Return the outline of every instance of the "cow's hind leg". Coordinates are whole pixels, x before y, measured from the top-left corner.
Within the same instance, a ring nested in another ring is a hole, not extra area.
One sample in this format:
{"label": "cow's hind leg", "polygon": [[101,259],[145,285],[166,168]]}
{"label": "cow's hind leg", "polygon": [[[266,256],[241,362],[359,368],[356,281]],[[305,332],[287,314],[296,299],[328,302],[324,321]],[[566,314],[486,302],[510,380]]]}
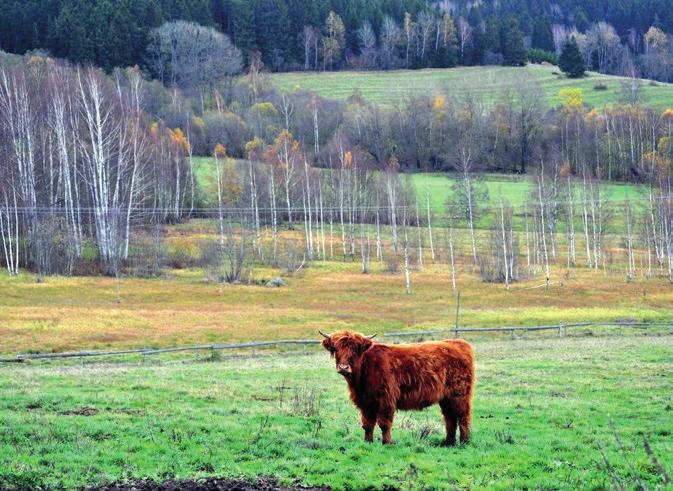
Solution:
{"label": "cow's hind leg", "polygon": [[460,444],[466,444],[469,440],[471,421],[471,408],[472,402],[471,397],[462,397],[454,400],[455,409],[458,416],[460,432]]}
{"label": "cow's hind leg", "polygon": [[458,418],[456,412],[450,399],[446,398],[441,400],[439,404],[444,418],[446,431],[446,440],[444,441],[444,445],[449,446],[455,445],[456,436],[456,432],[458,424]]}
{"label": "cow's hind leg", "polygon": [[362,426],[365,432],[365,436],[364,438],[366,442],[373,442],[373,435],[377,420],[376,413],[369,411],[361,411],[361,418]]}
{"label": "cow's hind leg", "polygon": [[382,433],[382,443],[387,444],[391,443],[392,439],[391,432],[394,416],[395,410],[392,408],[380,408],[377,417],[378,424],[381,429]]}

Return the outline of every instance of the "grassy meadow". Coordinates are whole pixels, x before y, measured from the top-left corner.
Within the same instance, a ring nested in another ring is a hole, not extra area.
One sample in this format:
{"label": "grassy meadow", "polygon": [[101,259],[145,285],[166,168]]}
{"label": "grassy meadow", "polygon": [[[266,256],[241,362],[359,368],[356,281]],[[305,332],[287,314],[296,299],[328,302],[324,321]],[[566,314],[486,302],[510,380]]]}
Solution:
{"label": "grassy meadow", "polygon": [[[623,78],[590,72],[584,79],[569,79],[560,74],[556,66],[531,64],[522,68],[496,66],[441,69],[403,70],[380,72],[293,72],[272,74],[272,81],[276,88],[287,91],[292,91],[298,88],[314,91],[324,97],[336,99],[347,99],[357,88],[366,100],[388,106],[403,103],[409,96],[441,94],[460,98],[469,95],[481,98],[487,103],[494,103],[504,90],[514,88],[522,83],[538,87],[550,107],[560,106],[559,90],[568,87],[582,89],[585,101],[589,105],[600,108],[606,105],[615,105],[621,99]],[[642,82],[641,101],[644,105],[658,107],[669,107],[673,100],[673,84]],[[599,84],[605,85],[605,89],[595,89]]]}
{"label": "grassy meadow", "polygon": [[329,485],[336,489],[381,489],[387,486],[402,489],[607,489],[618,484],[624,488],[664,486],[663,475],[643,446],[647,440],[655,458],[670,474],[673,449],[673,337],[664,336],[476,341],[477,373],[472,439],[465,447],[442,448],[443,423],[437,406],[418,412],[397,413],[391,446],[364,443],[358,415],[348,398],[345,384],[326,353],[225,358],[216,362],[149,365],[37,365],[0,368],[0,489],[71,489],[119,480],[193,478],[211,475],[237,477],[275,476],[287,484]]}
{"label": "grassy meadow", "polygon": [[[483,174],[483,181],[488,191],[488,201],[485,206],[498,206],[501,200],[508,203],[514,207],[522,207],[529,198],[532,191],[531,183],[528,179],[517,176],[502,174]],[[447,202],[452,196],[453,192],[452,188],[458,177],[452,174],[433,173],[429,174],[413,173],[411,177],[417,190],[420,202],[425,206],[427,189],[429,190],[431,209],[438,213],[443,211]],[[606,183],[602,185],[603,198],[615,201],[636,200],[643,197],[644,188],[640,185],[624,183]]]}
{"label": "grassy meadow", "polygon": [[[488,190],[488,201],[485,206],[498,206],[501,200],[508,203],[514,207],[522,207],[530,196],[532,189],[530,180],[525,177],[509,174],[485,173],[479,175]],[[426,193],[429,192],[432,211],[439,214],[444,213],[447,203],[453,192],[453,186],[460,177],[452,173],[411,173],[410,176],[417,191],[419,200],[424,210],[426,205]],[[606,182],[602,184],[602,198],[614,201],[637,200],[643,198],[645,189],[642,185],[628,183]],[[194,157],[194,164],[195,175],[201,189],[205,189],[209,200],[216,206],[216,197],[212,196],[215,191],[212,184],[216,181],[214,171],[214,160],[209,157]]]}
{"label": "grassy meadow", "polygon": [[[49,277],[40,282],[28,274],[13,278],[0,274],[0,354],[10,356],[22,352],[42,352],[130,347],[158,347],[219,342],[315,337],[318,328],[327,331],[344,328],[382,332],[448,327],[455,325],[456,298],[452,293],[449,266],[444,263],[426,266],[411,273],[412,295],[405,294],[403,274],[392,274],[374,260],[371,274],[363,275],[357,260],[353,262],[325,261],[314,262],[290,277],[282,270],[259,266],[253,273],[258,285],[225,285],[208,282],[201,269],[171,270],[164,279],[87,277]],[[639,320],[670,319],[673,289],[663,278],[640,278],[632,282],[625,282],[623,270],[618,266],[598,272],[575,267],[568,272],[559,266],[552,270],[552,289],[537,288],[545,280],[539,276],[516,282],[508,292],[501,284],[485,283],[472,271],[466,258],[459,263],[458,288],[461,293],[460,324],[471,326],[526,325],[577,321],[634,319]],[[280,275],[284,276],[286,284],[280,288],[266,287],[263,282]]]}

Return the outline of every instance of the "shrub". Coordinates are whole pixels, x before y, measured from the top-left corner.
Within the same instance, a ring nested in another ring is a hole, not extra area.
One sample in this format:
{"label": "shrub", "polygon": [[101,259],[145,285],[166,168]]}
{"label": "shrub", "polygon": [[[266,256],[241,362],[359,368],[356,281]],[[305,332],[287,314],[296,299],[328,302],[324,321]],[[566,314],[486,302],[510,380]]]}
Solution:
{"label": "shrub", "polygon": [[304,267],[307,261],[304,252],[303,246],[300,241],[294,240],[286,240],[282,245],[279,251],[277,259],[277,264],[285,270],[289,274],[294,274]]}
{"label": "shrub", "polygon": [[199,260],[199,248],[194,242],[184,239],[175,239],[177,240],[172,240],[167,250],[168,257],[167,261],[170,266],[175,269],[181,269],[193,267],[197,265]]}
{"label": "shrub", "polygon": [[534,49],[528,49],[527,54],[528,60],[532,63],[542,64],[543,63],[548,63],[554,65],[558,65],[559,61],[558,55],[555,52],[532,48]]}
{"label": "shrub", "polygon": [[279,287],[284,286],[285,282],[284,281],[281,277],[275,277],[267,282],[266,285],[270,287]]}
{"label": "shrub", "polygon": [[219,240],[212,240],[204,241],[199,245],[201,258],[200,263],[204,268],[206,273],[206,278],[210,281],[221,283],[240,283],[243,279],[249,282],[252,277],[253,261],[249,258],[247,243],[245,235],[239,238],[234,237],[231,225],[225,235],[224,248]]}
{"label": "shrub", "polygon": [[385,269],[387,273],[394,274],[398,274],[400,270],[400,265],[399,260],[396,254],[391,254],[384,257]]}
{"label": "shrub", "polygon": [[158,227],[153,235],[136,235],[130,247],[129,256],[126,262],[126,269],[128,274],[135,277],[150,278],[161,276],[167,264],[168,253],[168,249]]}
{"label": "shrub", "polygon": [[594,85],[594,90],[601,91],[607,90],[608,88],[607,84],[603,82],[599,82]]}
{"label": "shrub", "polygon": [[321,395],[318,389],[314,387],[301,387],[295,389],[291,401],[291,405],[290,414],[309,417],[320,415],[321,405]]}
{"label": "shrub", "polygon": [[518,255],[518,243],[511,229],[511,216],[506,218],[508,221],[508,226],[505,239],[506,241],[507,257],[503,249],[503,240],[501,231],[495,229],[490,232],[488,243],[483,253],[478,256],[478,263],[480,275],[483,281],[495,283],[504,283],[508,277],[510,283],[519,280],[519,271],[517,259]]}
{"label": "shrub", "polygon": [[66,232],[67,226],[64,217],[51,216],[47,215],[38,219],[35,225],[35,229],[30,242],[31,250],[30,267],[38,273],[38,279],[53,274],[71,274],[74,266],[75,256],[75,250]]}

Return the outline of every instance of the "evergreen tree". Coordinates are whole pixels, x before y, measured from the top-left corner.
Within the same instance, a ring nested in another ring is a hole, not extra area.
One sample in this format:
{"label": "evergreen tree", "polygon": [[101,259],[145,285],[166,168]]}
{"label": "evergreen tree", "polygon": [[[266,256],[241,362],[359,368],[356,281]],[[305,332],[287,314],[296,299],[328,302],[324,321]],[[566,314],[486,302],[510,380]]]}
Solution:
{"label": "evergreen tree", "polygon": [[513,18],[511,18],[507,28],[505,29],[503,37],[503,46],[504,64],[510,66],[524,66],[526,62],[526,52],[523,33],[519,28],[517,21]]}
{"label": "evergreen tree", "polygon": [[580,32],[586,31],[589,27],[589,21],[587,16],[584,10],[580,4],[576,6],[573,15],[574,24]]}
{"label": "evergreen tree", "polygon": [[[291,38],[288,27],[290,24],[286,2],[282,0],[257,0],[255,16],[257,46],[261,52],[265,64],[277,70],[283,67],[290,61],[292,54],[292,49],[295,43]],[[249,2],[243,2],[244,5]]]}
{"label": "evergreen tree", "polygon": [[230,5],[231,29],[230,33],[232,41],[241,51],[246,62],[254,52],[255,53],[258,49],[255,29],[254,0],[232,0]]}
{"label": "evergreen tree", "polygon": [[485,24],[485,29],[482,38],[482,47],[484,51],[489,51],[493,53],[502,53],[503,41],[501,35],[503,30],[498,18],[495,16],[489,16]]}
{"label": "evergreen tree", "polygon": [[553,52],[555,49],[554,39],[549,20],[546,18],[537,18],[534,25],[531,43],[532,48],[534,48],[546,51]]}
{"label": "evergreen tree", "polygon": [[565,43],[559,61],[559,67],[566,75],[572,78],[581,78],[585,72],[585,64],[577,43],[574,37],[572,37]]}

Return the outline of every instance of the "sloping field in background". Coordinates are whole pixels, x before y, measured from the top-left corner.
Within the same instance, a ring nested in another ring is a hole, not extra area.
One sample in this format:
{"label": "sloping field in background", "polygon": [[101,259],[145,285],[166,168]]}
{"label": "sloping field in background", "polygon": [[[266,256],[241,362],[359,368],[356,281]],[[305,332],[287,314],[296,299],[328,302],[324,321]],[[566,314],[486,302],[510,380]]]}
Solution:
{"label": "sloping field in background", "polygon": [[[489,200],[486,206],[498,206],[501,199],[514,207],[520,207],[525,203],[531,193],[531,186],[528,176],[523,176],[500,174],[480,174],[488,190]],[[434,212],[440,214],[445,213],[447,201],[452,195],[453,191],[452,187],[458,178],[457,174],[447,173],[412,173],[411,176],[416,187],[421,208],[425,213],[426,199],[426,191],[429,187],[431,207]],[[602,198],[609,201],[638,200],[644,197],[645,188],[641,185],[622,183],[604,183],[602,189]],[[212,206],[216,206],[214,183],[213,159],[208,157],[194,157],[196,177],[201,187],[209,198]]]}
{"label": "sloping field in background", "polygon": [[[487,188],[489,195],[488,206],[498,206],[501,199],[514,207],[519,207],[525,204],[529,197],[532,190],[530,180],[526,177],[497,174],[482,174],[483,181]],[[422,206],[426,207],[426,191],[429,187],[431,208],[438,213],[444,212],[447,201],[453,194],[452,186],[456,182],[457,176],[452,174],[443,174],[439,173],[427,174],[411,174]],[[612,183],[604,183],[602,187],[603,199],[614,201],[637,200],[643,197],[644,187],[634,184]]]}
{"label": "sloping field in background", "polygon": [[[326,98],[345,99],[357,88],[366,100],[389,106],[404,102],[408,96],[441,94],[460,98],[469,94],[488,103],[494,103],[506,88],[515,88],[522,84],[537,85],[544,95],[547,104],[553,107],[560,105],[559,91],[564,87],[582,88],[585,102],[596,107],[616,104],[620,99],[624,78],[590,72],[587,77],[576,80],[560,75],[557,67],[542,65],[529,65],[523,68],[494,66],[441,69],[403,70],[383,72],[300,72],[280,73],[272,75],[273,84],[280,90],[292,91],[298,88],[311,90]],[[666,107],[673,104],[673,84],[643,81],[641,89],[641,103],[647,106]],[[596,89],[597,84],[603,84],[607,87],[604,91]]]}

